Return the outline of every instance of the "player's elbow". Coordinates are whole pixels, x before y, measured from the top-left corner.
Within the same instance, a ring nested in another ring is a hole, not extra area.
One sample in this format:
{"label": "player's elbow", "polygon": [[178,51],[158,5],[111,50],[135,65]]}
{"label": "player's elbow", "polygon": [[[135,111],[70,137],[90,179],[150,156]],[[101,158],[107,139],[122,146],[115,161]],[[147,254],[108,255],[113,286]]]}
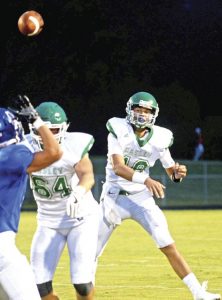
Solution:
{"label": "player's elbow", "polygon": [[115,174],[115,175],[120,176],[122,175],[122,168],[121,164],[116,164],[113,166],[113,170]]}
{"label": "player's elbow", "polygon": [[92,188],[95,184],[95,179],[94,175],[91,175],[88,182],[89,182],[90,187]]}

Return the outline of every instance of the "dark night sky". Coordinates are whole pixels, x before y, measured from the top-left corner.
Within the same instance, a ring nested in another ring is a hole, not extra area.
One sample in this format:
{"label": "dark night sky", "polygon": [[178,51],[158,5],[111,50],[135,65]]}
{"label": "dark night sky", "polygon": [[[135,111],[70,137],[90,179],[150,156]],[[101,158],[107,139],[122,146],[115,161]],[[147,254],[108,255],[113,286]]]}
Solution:
{"label": "dark night sky", "polygon": [[[222,0],[168,0],[151,1],[131,0],[108,0],[74,1],[52,0],[42,1],[10,0],[1,2],[0,35],[1,33],[0,64],[1,70],[0,85],[1,101],[2,105],[9,104],[12,94],[26,92],[32,99],[47,98],[62,99],[69,111],[70,94],[79,105],[89,105],[89,98],[95,99],[108,94],[119,98],[117,104],[105,100],[90,106],[91,114],[81,114],[81,121],[88,122],[91,129],[95,118],[103,122],[107,118],[99,115],[109,114],[124,115],[125,104],[131,93],[150,85],[155,89],[167,86],[172,82],[178,81],[183,88],[189,91],[196,97],[199,104],[201,116],[203,120],[208,116],[222,116],[221,101],[222,71]],[[45,26],[41,34],[33,38],[24,37],[18,32],[17,25],[18,17],[25,11],[31,9],[36,10],[42,14],[45,22]],[[137,77],[137,85],[130,78],[130,73]],[[88,129],[80,123],[78,128]]]}
{"label": "dark night sky", "polygon": [[[162,37],[162,43],[158,46],[161,47],[162,55],[158,58],[162,63],[163,67],[161,74],[157,74],[156,83],[167,81],[176,76],[190,89],[197,95],[199,101],[202,105],[205,100],[208,108],[209,101],[220,102],[222,75],[221,69],[222,65],[221,52],[222,54],[222,2],[214,0],[209,1],[201,0],[153,1],[120,1],[115,0],[111,1],[100,1],[106,3],[99,9],[95,9],[95,15],[99,11],[104,17],[103,29],[110,33],[119,24],[123,21],[130,31],[135,24],[135,30],[139,29],[137,43],[141,43],[141,48],[146,45],[151,41],[153,43],[155,35]],[[67,37],[73,40],[72,48],[87,47],[87,41],[98,29],[95,24],[96,18],[92,18],[93,10],[89,3],[98,3],[95,1],[85,1],[86,5],[83,7],[83,11],[79,14],[75,11],[78,1],[58,1],[54,0],[42,1],[20,1],[14,0],[1,3],[1,60],[7,59],[6,55],[9,47],[14,45],[9,43],[12,35],[19,34],[17,31],[17,18],[23,12],[29,9],[35,9],[41,12],[45,19],[45,28],[39,39],[37,47],[47,48],[50,43],[50,39],[58,39],[58,43],[54,43],[55,47],[60,45],[65,48],[65,42]],[[143,19],[147,19],[142,32],[137,18],[141,16],[141,11],[143,14]],[[23,36],[16,43],[29,43]],[[105,50],[100,49],[97,55],[106,55]],[[61,52],[61,56],[67,53],[59,48],[56,50]],[[37,64],[42,62],[33,61],[33,67]],[[124,5],[129,7],[124,12]],[[43,50],[43,56],[48,54]],[[144,8],[144,12],[137,7]],[[202,113],[207,114],[205,108]],[[50,61],[50,53],[48,53],[49,57],[48,61]],[[55,61],[54,66],[59,63]],[[130,7],[127,3],[131,3]],[[3,20],[3,15],[6,20]]]}

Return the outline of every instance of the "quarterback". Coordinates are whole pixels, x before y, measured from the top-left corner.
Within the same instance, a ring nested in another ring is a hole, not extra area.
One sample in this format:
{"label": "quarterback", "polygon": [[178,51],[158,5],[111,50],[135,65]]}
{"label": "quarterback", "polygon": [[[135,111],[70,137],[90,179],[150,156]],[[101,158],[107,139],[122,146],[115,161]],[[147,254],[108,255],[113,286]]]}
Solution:
{"label": "quarterback", "polygon": [[[71,281],[76,291],[76,296],[78,300],[89,300],[93,299],[94,291],[92,276],[98,233],[98,203],[94,198],[91,191],[94,181],[93,167],[88,153],[94,142],[94,138],[90,134],[78,132],[67,132],[68,125],[66,114],[60,105],[54,102],[44,102],[35,108],[41,118],[53,133],[63,150],[63,154],[60,160],[48,167],[40,171],[32,173],[30,177],[31,186],[37,205],[37,217],[38,225],[32,241],[30,258],[32,268],[34,272],[37,285],[42,299],[47,300],[59,299],[53,290],[52,282],[57,265],[60,257],[66,244],[67,244],[70,260],[70,271]],[[31,125],[30,130],[29,141],[35,149],[41,149],[42,142],[40,137]]]}
{"label": "quarterback", "polygon": [[97,258],[101,255],[114,229],[126,219],[131,219],[139,223],[152,238],[158,247],[167,258],[174,271],[189,289],[192,294],[194,300],[212,300],[221,299],[220,295],[206,292],[206,281],[201,285],[182,256],[177,249],[174,241],[169,231],[167,221],[162,211],[155,202],[154,198],[164,198],[164,192],[165,186],[160,182],[153,179],[149,173],[150,168],[152,168],[157,160],[159,160],[171,180],[177,184],[183,180],[187,172],[186,166],[174,161],[170,153],[169,147],[173,144],[173,135],[171,131],[167,129],[154,124],[159,112],[159,107],[157,101],[150,93],[144,92],[138,92],[131,96],[127,103],[126,111],[127,115],[126,118],[120,118],[114,117],[108,120],[107,125],[108,133],[108,149],[106,171],[106,178],[103,188],[100,201],[101,213],[97,254]]}

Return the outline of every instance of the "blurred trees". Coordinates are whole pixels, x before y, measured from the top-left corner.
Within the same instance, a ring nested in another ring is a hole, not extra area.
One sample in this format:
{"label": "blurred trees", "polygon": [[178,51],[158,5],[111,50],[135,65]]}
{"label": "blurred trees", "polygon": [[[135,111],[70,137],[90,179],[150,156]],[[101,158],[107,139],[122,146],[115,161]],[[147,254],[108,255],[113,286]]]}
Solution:
{"label": "blurred trees", "polygon": [[[205,159],[222,159],[221,140],[221,118],[212,116],[219,113],[218,109],[212,109],[212,105],[203,104],[206,100],[215,101],[215,88],[222,78],[219,56],[222,48],[221,29],[221,18],[218,1],[212,0],[211,5],[204,1],[168,1],[154,1],[100,0],[82,1],[67,0],[25,1],[10,1],[0,13],[9,14],[8,27],[2,32],[1,49],[1,74],[0,79],[1,105],[9,105],[12,97],[19,93],[26,93],[35,104],[48,100],[55,101],[64,107],[71,122],[70,130],[85,131],[94,135],[96,141],[92,150],[93,154],[106,155],[106,138],[107,132],[105,126],[107,119],[113,116],[125,117],[125,109],[128,98],[134,93],[141,90],[150,91],[156,98],[161,109],[156,124],[167,127],[173,131],[175,140],[172,150],[174,157],[191,159],[193,155],[194,130],[197,126],[202,128],[205,142]],[[39,36],[31,38],[22,36],[17,29],[17,20],[20,14],[29,9],[34,9],[40,12],[45,20],[45,28]],[[216,72],[216,80],[212,77]]]}

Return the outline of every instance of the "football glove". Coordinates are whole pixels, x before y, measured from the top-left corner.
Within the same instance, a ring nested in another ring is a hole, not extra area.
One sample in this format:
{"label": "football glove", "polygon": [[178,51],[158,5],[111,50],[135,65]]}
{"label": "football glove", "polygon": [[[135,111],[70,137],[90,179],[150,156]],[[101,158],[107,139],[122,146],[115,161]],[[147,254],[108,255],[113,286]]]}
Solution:
{"label": "football glove", "polygon": [[32,124],[39,118],[39,114],[37,112],[34,108],[29,99],[26,95],[18,95],[16,99],[15,97],[14,103],[14,107],[16,108],[8,108],[22,121],[27,121],[27,122]]}
{"label": "football glove", "polygon": [[84,201],[83,197],[86,191],[84,187],[82,186],[76,186],[73,190],[70,196],[67,201],[66,206],[66,212],[68,216],[72,218],[76,218],[81,217],[81,205],[82,201]]}

